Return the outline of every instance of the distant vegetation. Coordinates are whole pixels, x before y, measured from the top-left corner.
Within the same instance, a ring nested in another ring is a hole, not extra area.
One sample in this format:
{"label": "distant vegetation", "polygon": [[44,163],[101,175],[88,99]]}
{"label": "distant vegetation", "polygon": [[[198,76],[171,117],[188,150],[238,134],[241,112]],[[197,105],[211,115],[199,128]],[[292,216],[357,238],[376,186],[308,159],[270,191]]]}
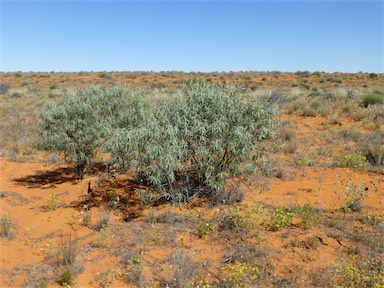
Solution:
{"label": "distant vegetation", "polygon": [[380,104],[384,105],[384,94],[380,92],[375,92],[377,93],[373,93],[365,95],[363,99],[363,103],[364,107],[368,107],[370,105]]}

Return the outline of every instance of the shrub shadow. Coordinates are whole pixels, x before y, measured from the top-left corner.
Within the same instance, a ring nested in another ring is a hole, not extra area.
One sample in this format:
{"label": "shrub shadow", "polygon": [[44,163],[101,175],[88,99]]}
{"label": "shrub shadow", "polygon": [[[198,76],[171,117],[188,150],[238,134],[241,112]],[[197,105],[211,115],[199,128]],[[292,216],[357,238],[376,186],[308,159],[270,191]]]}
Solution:
{"label": "shrub shadow", "polygon": [[51,188],[58,184],[62,184],[68,182],[73,182],[79,179],[78,178],[73,168],[69,167],[63,167],[50,171],[39,171],[35,174],[22,177],[12,180],[22,186],[25,186],[29,188],[39,188],[43,189],[46,188]]}

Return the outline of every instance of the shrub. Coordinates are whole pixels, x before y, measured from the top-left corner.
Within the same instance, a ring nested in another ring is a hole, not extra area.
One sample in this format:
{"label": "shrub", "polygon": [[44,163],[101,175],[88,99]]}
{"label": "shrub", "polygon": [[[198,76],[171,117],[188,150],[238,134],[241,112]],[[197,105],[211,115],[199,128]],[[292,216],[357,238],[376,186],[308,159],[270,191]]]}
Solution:
{"label": "shrub", "polygon": [[23,95],[19,92],[15,92],[11,94],[11,98],[19,98]]}
{"label": "shrub", "polygon": [[337,266],[336,265],[335,272],[336,275],[335,280],[336,287],[384,287],[384,276],[383,272],[384,266],[382,260],[373,258],[364,258],[359,260],[354,263],[344,263]]}
{"label": "shrub", "polygon": [[374,93],[368,94],[363,97],[362,105],[365,107],[367,107],[370,105],[380,104],[384,105],[384,94],[378,92]]}
{"label": "shrub", "polygon": [[107,146],[113,157],[120,166],[132,166],[136,168],[138,178],[144,183],[151,184],[167,191],[168,198],[181,198],[185,201],[197,191],[205,195],[211,195],[212,191],[223,190],[225,185],[228,173],[236,174],[242,161],[250,157],[258,147],[258,143],[274,135],[274,122],[273,117],[276,112],[275,106],[266,104],[259,99],[248,100],[237,86],[221,86],[200,81],[191,82],[185,87],[182,97],[174,100],[161,99],[155,103],[153,108],[136,127],[123,125],[122,128],[116,129]]}
{"label": "shrub", "polygon": [[137,251],[130,251],[129,253],[124,255],[122,261],[126,268],[128,276],[128,282],[132,284],[136,285],[136,287],[144,287],[143,283],[144,277],[143,272],[144,264],[145,264],[142,253],[141,253]]}
{"label": "shrub", "polygon": [[58,256],[58,260],[59,264],[66,266],[71,266],[75,264],[79,248],[78,245],[78,240],[77,235],[70,232],[66,235],[62,235],[60,236]]}
{"label": "shrub", "polygon": [[112,79],[112,75],[110,73],[106,72],[103,72],[99,74],[99,77],[104,79],[108,79],[108,80]]}
{"label": "shrub", "polygon": [[71,284],[72,286],[74,282],[76,277],[75,272],[75,268],[72,266],[65,266],[63,271],[60,276],[59,281],[58,279],[59,284],[63,285],[65,287],[71,287]]}
{"label": "shrub", "polygon": [[[337,182],[339,186],[343,191],[340,191],[345,194],[345,205],[341,207],[342,211],[347,212],[359,212],[362,210],[364,201],[367,196],[370,189],[365,182],[355,183],[351,172],[348,172],[345,179],[340,177],[339,175],[336,175]],[[373,191],[377,190],[375,182],[371,182],[371,187]]]}
{"label": "shrub", "polygon": [[375,73],[370,73],[369,75],[370,79],[372,79],[373,80],[378,78],[378,75]]}
{"label": "shrub", "polygon": [[251,264],[244,262],[237,262],[237,261],[233,264],[228,264],[221,269],[224,271],[225,277],[225,283],[227,287],[250,287],[249,285],[255,284],[255,283],[259,276],[259,269]]}
{"label": "shrub", "polygon": [[266,213],[263,204],[246,204],[248,205],[238,206],[232,209],[229,209],[225,211],[219,222],[219,227],[221,230],[226,229],[231,229],[235,228],[240,231],[243,230],[247,230],[255,228],[263,223],[263,218]]}
{"label": "shrub", "polygon": [[86,167],[90,162],[95,153],[96,148],[100,146],[100,141],[102,134],[102,128],[98,114],[97,107],[95,107],[96,98],[93,90],[89,89],[78,92],[78,94],[67,97],[57,106],[53,104],[48,104],[41,116],[41,120],[40,125],[42,133],[43,143],[43,148],[51,151],[55,151],[63,152],[66,160],[76,164],[77,173],[80,179],[83,179]]}
{"label": "shrub", "polygon": [[367,159],[370,164],[376,166],[384,166],[384,145],[383,141],[384,137],[384,131],[378,131],[365,138],[365,140],[362,145],[362,153]]}
{"label": "shrub", "polygon": [[354,153],[350,154],[349,154],[344,157],[340,162],[340,166],[342,167],[361,168],[365,168],[369,167],[369,163],[366,157],[367,156],[365,156],[359,152]]}
{"label": "shrub", "polygon": [[4,94],[3,95],[7,94],[10,88],[10,85],[6,83],[0,83],[0,94]]}
{"label": "shrub", "polygon": [[114,235],[109,227],[105,226],[103,226],[98,232],[96,236],[95,242],[93,243],[95,247],[102,248],[104,248],[108,246],[110,242],[110,241],[114,236]]}
{"label": "shrub", "polygon": [[94,228],[95,230],[100,231],[101,229],[109,226],[110,218],[111,217],[107,214],[103,214],[99,216],[98,221]]}
{"label": "shrub", "polygon": [[190,283],[192,278],[196,273],[196,266],[192,257],[181,250],[174,250],[171,255],[169,261],[172,266],[173,273],[172,277],[173,285],[170,287],[177,287],[184,288],[190,287],[189,283]]}
{"label": "shrub", "polygon": [[277,110],[273,106],[269,107],[256,98],[249,100],[244,97],[237,86],[229,86],[221,87],[217,85],[203,82],[192,82],[184,89],[184,97],[177,103],[175,117],[172,119],[179,132],[180,145],[185,149],[182,154],[192,169],[197,171],[197,180],[208,188],[214,190],[220,190],[224,188],[228,172],[235,173],[240,163],[258,147],[257,143],[274,135],[274,126],[273,117]]}
{"label": "shrub", "polygon": [[306,229],[316,226],[319,223],[320,219],[320,211],[309,204],[305,204],[302,206],[295,207],[294,211],[297,216],[301,219],[301,223],[304,227]]}
{"label": "shrub", "polygon": [[78,263],[77,258],[79,251],[79,241],[76,232],[69,232],[68,234],[60,236],[58,252],[57,257],[58,264],[62,267],[59,276],[58,282],[63,286],[67,287],[73,284],[77,275],[81,272],[84,267]]}
{"label": "shrub", "polygon": [[209,234],[213,229],[213,225],[212,220],[210,221],[203,219],[202,215],[201,213],[197,211],[198,213],[197,233],[197,234],[199,238],[203,238]]}
{"label": "shrub", "polygon": [[286,227],[289,227],[293,218],[296,214],[288,207],[283,207],[277,207],[274,212],[274,213],[271,218],[271,221],[270,226],[272,230],[277,231],[281,230]]}
{"label": "shrub", "polygon": [[48,199],[47,200],[47,209],[50,211],[52,211],[56,209],[59,205],[59,200],[56,194],[52,193]]}
{"label": "shrub", "polygon": [[105,88],[91,87],[77,92],[76,94],[65,97],[58,105],[50,104],[47,105],[41,115],[40,127],[43,140],[43,148],[51,151],[64,153],[65,159],[71,163],[76,164],[77,174],[81,180],[84,176],[85,170],[87,166],[96,152],[106,140],[111,138],[111,130],[122,126],[128,126],[127,122],[138,117],[134,115],[136,106],[125,109],[133,101],[128,101],[135,95],[125,89],[117,87],[109,89]]}

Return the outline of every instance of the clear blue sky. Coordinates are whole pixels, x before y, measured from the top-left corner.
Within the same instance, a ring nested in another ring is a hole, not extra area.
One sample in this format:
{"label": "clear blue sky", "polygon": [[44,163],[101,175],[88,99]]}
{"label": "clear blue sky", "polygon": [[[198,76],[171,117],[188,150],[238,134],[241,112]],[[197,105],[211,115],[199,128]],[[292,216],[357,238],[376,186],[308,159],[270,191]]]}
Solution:
{"label": "clear blue sky", "polygon": [[288,71],[365,72],[384,73],[383,37],[384,31],[382,0],[370,1],[232,1],[106,1],[70,0],[64,1],[0,0],[1,33],[0,38],[0,71],[203,71]]}

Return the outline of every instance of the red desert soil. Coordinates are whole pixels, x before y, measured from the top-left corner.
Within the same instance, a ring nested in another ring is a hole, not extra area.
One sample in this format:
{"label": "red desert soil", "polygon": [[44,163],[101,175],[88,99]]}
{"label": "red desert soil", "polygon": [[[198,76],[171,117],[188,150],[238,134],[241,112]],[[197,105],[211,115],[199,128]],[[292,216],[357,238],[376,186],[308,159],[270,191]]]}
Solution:
{"label": "red desert soil", "polygon": [[[76,279],[76,287],[98,287],[97,276],[103,271],[112,271],[121,267],[120,259],[106,249],[93,248],[91,244],[95,239],[94,230],[79,224],[80,210],[69,206],[73,203],[86,198],[88,179],[78,181],[67,165],[46,165],[42,163],[16,163],[0,159],[0,194],[1,215],[6,212],[15,223],[14,240],[0,239],[0,249],[1,287],[19,287],[25,285],[27,271],[22,267],[32,267],[51,260],[49,255],[53,255],[60,245],[59,236],[73,229],[88,252],[80,257],[85,269]],[[384,190],[383,175],[341,168],[301,168],[286,179],[272,178],[269,187],[265,188],[252,181],[242,185],[247,195],[245,203],[260,202],[267,206],[273,206],[308,203],[325,211],[336,209],[342,204],[343,200],[340,190],[346,188],[340,186],[336,174],[345,180],[350,172],[353,180],[364,185],[376,184],[376,190],[369,193],[365,203],[366,213],[382,213],[384,206]],[[306,280],[306,274],[330,265],[338,256],[343,247],[333,238],[327,236],[323,228],[312,228],[305,230],[293,225],[289,231],[263,231],[268,240],[262,245],[273,250],[279,260],[275,265],[275,274],[290,274],[294,269],[301,268],[298,283]],[[192,252],[196,260],[210,262],[211,266],[206,270],[206,279],[218,272],[227,248],[226,239],[217,239],[214,234],[205,239],[198,239],[194,232],[187,230],[177,238],[183,240],[183,245]],[[175,247],[159,247],[146,240],[137,243],[145,252],[146,263],[155,265],[168,256]],[[117,232],[111,241],[123,241],[130,236],[131,230],[126,230],[127,225],[133,227],[139,223],[140,217],[128,223],[122,221],[121,215],[112,215],[111,223]],[[320,237],[325,243],[318,249],[308,251],[294,247],[286,248],[288,243],[293,239],[304,241],[312,236]],[[188,215],[192,213],[190,209],[173,207],[168,204],[153,208],[156,214],[167,212],[182,213]],[[59,207],[52,211],[47,211],[47,201],[53,193],[59,198]],[[222,208],[218,207],[212,208],[204,204],[197,209],[206,211],[206,215],[212,215]],[[117,278],[108,287],[134,287]],[[91,208],[92,219],[96,219],[104,210],[100,207]],[[155,272],[144,269],[144,273],[151,275]],[[145,210],[143,215],[148,215],[154,211]],[[60,287],[60,284],[49,284],[49,287]],[[96,181],[97,175],[91,175],[92,181]],[[342,244],[348,247],[348,241]],[[160,269],[159,273],[168,273]],[[316,126],[320,125],[316,119]]]}

